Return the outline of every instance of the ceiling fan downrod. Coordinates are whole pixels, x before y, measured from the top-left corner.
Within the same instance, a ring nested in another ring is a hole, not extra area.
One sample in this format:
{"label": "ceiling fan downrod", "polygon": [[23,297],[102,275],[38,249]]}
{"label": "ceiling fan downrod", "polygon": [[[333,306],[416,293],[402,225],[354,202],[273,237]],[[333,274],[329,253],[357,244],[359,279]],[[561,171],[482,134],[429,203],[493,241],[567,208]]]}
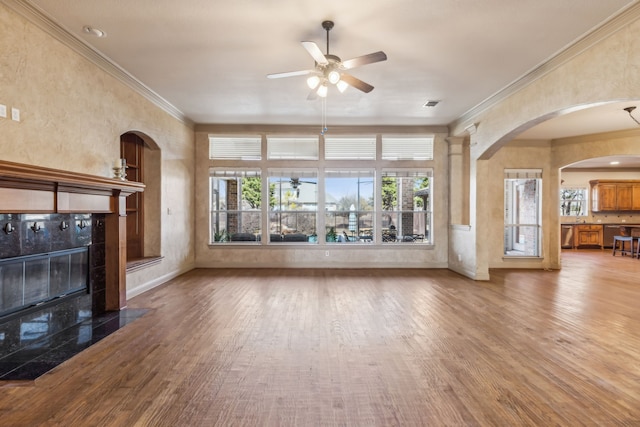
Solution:
{"label": "ceiling fan downrod", "polygon": [[334,22],[329,20],[326,20],[322,22],[322,26],[326,31],[326,54],[329,55],[329,32],[334,26]]}

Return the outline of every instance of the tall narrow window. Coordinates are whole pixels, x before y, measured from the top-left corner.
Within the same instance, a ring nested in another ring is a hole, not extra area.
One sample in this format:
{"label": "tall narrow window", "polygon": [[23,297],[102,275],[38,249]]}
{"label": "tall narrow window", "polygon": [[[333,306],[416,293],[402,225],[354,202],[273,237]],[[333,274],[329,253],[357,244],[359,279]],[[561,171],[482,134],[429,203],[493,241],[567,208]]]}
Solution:
{"label": "tall narrow window", "polygon": [[[127,259],[129,261],[144,258],[144,192],[135,192],[126,198],[126,211]],[[120,152],[122,158],[126,159],[127,168],[126,172],[128,181],[144,182],[144,141],[138,136],[132,133],[126,133],[121,136]]]}
{"label": "tall narrow window", "polygon": [[269,218],[269,243],[294,242],[317,242],[317,215],[318,195],[317,174],[316,170],[283,170],[271,169],[269,173],[269,188],[274,197],[270,203]]}
{"label": "tall narrow window", "polygon": [[215,243],[240,242],[259,242],[261,233],[262,181],[259,170],[236,170],[212,169],[210,173],[211,228],[211,242]]}
{"label": "tall narrow window", "polygon": [[410,242],[424,242],[429,243],[433,240],[432,232],[432,209],[431,194],[433,181],[432,170],[394,169],[383,170],[381,191],[382,219],[379,237],[383,243]]}
{"label": "tall narrow window", "polygon": [[374,221],[374,197],[375,175],[373,170],[325,170],[325,214],[326,242],[350,242],[371,243],[373,239]]}
{"label": "tall narrow window", "polygon": [[504,256],[523,256],[536,257],[540,256],[541,214],[541,195],[542,171],[537,169],[533,170],[521,170],[509,169],[504,172],[505,191],[504,223]]}

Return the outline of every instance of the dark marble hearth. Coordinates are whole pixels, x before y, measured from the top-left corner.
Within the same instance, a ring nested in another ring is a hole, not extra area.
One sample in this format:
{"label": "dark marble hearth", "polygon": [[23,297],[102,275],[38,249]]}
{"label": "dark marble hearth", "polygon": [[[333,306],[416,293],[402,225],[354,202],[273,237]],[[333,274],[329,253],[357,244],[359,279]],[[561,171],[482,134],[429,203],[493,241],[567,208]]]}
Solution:
{"label": "dark marble hearth", "polygon": [[[42,333],[42,331],[53,331],[57,329],[49,324],[47,316],[34,317],[28,325],[23,322],[15,322],[17,330],[12,335],[9,331],[1,333],[0,342],[11,335],[18,336],[24,345],[20,346],[4,346],[4,353],[0,353],[0,380],[33,380],[74,356],[90,346],[144,315],[149,310],[145,309],[126,309],[118,312],[109,312],[94,316],[89,316],[79,323],[54,333]],[[77,316],[82,316],[81,311]]]}

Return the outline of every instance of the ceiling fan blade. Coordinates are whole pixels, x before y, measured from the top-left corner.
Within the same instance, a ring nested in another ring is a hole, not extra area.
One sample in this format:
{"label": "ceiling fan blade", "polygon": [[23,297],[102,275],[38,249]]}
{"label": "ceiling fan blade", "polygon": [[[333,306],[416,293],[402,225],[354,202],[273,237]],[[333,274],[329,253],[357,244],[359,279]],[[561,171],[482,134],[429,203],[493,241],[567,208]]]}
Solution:
{"label": "ceiling fan blade", "polygon": [[344,72],[341,76],[341,80],[353,87],[367,93],[371,92],[374,88],[373,86]]}
{"label": "ceiling fan blade", "polygon": [[305,41],[301,42],[303,46],[309,53],[313,58],[315,62],[321,65],[326,65],[329,63],[325,56],[315,42]]}
{"label": "ceiling fan blade", "polygon": [[268,73],[267,78],[272,79],[297,76],[305,75],[313,73],[316,70],[301,70],[299,71],[286,72],[280,73],[269,74]]}
{"label": "ceiling fan blade", "polygon": [[379,51],[370,54],[361,56],[347,60],[342,62],[342,67],[345,69],[349,69],[372,63],[384,61],[388,58],[383,51]]}
{"label": "ceiling fan blade", "polygon": [[307,100],[312,101],[316,100],[318,97],[317,91],[318,90],[314,89],[312,90],[311,90],[307,98]]}

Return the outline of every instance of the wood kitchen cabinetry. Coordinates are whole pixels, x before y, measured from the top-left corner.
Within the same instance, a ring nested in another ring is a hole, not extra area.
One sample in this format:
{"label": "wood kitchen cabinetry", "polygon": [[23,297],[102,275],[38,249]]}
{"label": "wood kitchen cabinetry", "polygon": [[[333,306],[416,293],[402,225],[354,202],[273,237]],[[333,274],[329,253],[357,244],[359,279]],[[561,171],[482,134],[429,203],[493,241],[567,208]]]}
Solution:
{"label": "wood kitchen cabinetry", "polygon": [[590,181],[591,189],[591,210],[594,212],[606,212],[610,211],[614,212],[625,211],[640,211],[640,180],[594,180]]}
{"label": "wood kitchen cabinetry", "polygon": [[640,224],[635,223],[631,224],[610,223],[604,224],[588,224],[584,223],[570,224],[561,224],[561,247],[566,249],[570,248],[575,249],[583,247],[600,247],[601,249],[613,247],[613,237],[617,235],[640,237]]}
{"label": "wood kitchen cabinetry", "polygon": [[574,247],[587,246],[599,246],[601,249],[603,246],[603,229],[602,225],[584,224],[574,225]]}

